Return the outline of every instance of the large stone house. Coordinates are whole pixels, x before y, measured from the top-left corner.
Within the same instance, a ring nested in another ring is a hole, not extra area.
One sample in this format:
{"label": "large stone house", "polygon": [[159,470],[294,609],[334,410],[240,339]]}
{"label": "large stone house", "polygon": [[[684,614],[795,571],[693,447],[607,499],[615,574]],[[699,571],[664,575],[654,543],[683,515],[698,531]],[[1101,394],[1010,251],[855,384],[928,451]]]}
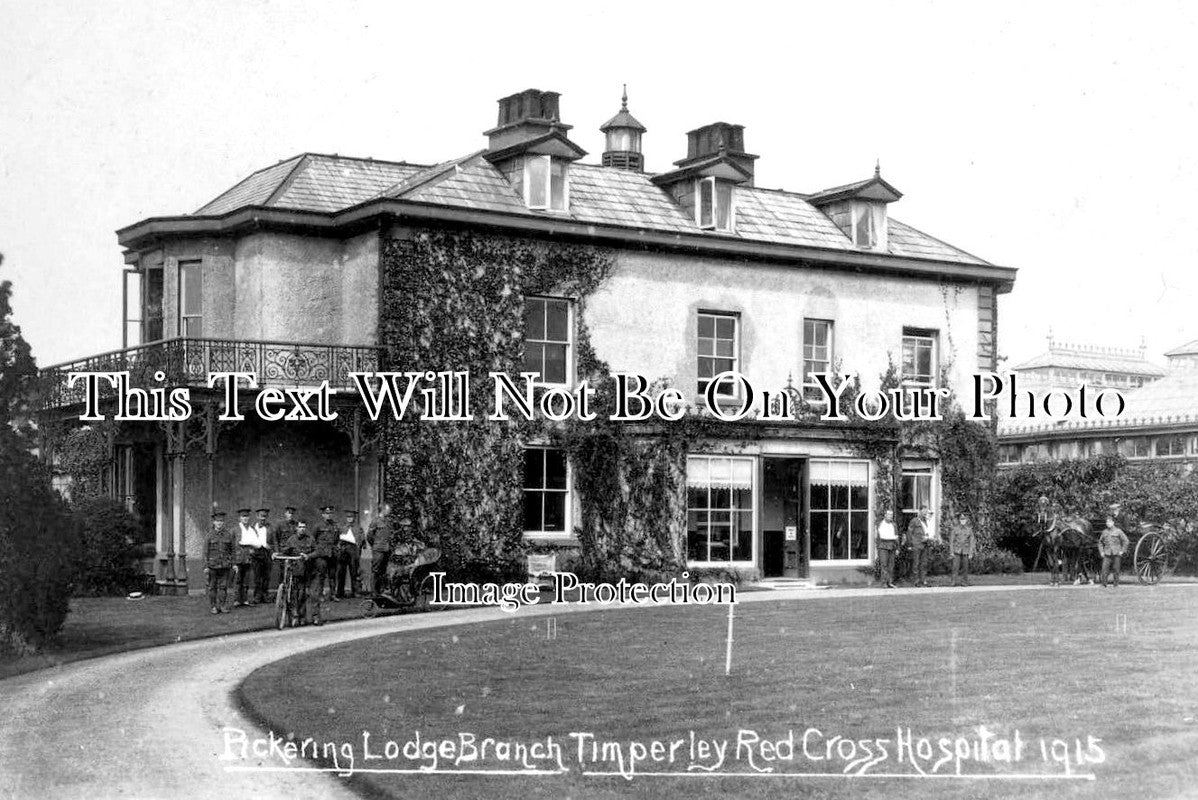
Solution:
{"label": "large stone house", "polygon": [[[77,426],[82,393],[64,380],[69,372],[128,369],[138,386],[189,386],[194,412],[187,422],[101,422],[109,443],[108,486],[149,521],[157,579],[163,591],[185,589],[212,506],[295,505],[309,518],[323,501],[368,512],[384,496],[401,495],[421,462],[385,424],[367,420],[349,376],[354,371],[425,369],[407,360],[420,342],[445,341],[476,356],[490,339],[484,303],[478,316],[453,320],[456,338],[420,325],[414,298],[431,283],[482,287],[512,263],[481,249],[415,270],[413,259],[443,237],[481,236],[521,254],[531,247],[550,265],[581,251],[600,254],[604,266],[593,286],[578,277],[521,290],[516,327],[519,367],[537,371],[545,384],[574,386],[585,363],[600,359],[612,370],[666,380],[697,404],[713,376],[735,369],[760,387],[815,397],[811,373],[840,368],[873,383],[894,363],[907,384],[968,390],[973,372],[995,368],[998,295],[1011,290],[1016,270],[990,263],[896,220],[889,212],[902,195],[877,172],[863,180],[808,195],[758,187],[742,126],[719,122],[691,130],[672,171],[644,172],[642,125],[624,108],[601,128],[608,143],[599,163],[589,163],[560,117],[557,93],[528,90],[499,100],[499,117],[481,149],[434,166],[304,153],[256,172],[189,215],[148,218],[117,231],[126,258],[126,347],[45,370],[60,382],[48,401],[44,427],[51,451],[64,426]],[[872,530],[880,517],[875,460],[855,445],[852,426],[748,420],[736,437],[699,438],[686,444],[684,506],[663,534],[685,565],[827,580],[855,576],[874,559]],[[587,493],[571,455],[548,438],[523,438],[523,475],[513,513],[522,521],[524,541],[542,547],[574,547],[585,527]],[[218,421],[207,372],[253,371],[263,386],[305,386],[329,380],[336,422]],[[894,484],[900,513],[939,503],[939,468],[934,452],[901,453]],[[728,383],[715,394],[731,404],[739,399]],[[460,275],[465,263],[481,265],[473,276]]]}

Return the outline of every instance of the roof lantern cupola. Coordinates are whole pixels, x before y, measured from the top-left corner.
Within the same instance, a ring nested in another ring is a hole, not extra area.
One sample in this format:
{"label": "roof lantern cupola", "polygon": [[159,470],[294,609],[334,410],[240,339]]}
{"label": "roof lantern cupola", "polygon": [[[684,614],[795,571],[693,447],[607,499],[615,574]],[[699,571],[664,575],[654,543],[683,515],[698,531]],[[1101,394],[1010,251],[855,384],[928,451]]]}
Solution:
{"label": "roof lantern cupola", "polygon": [[628,111],[628,102],[627,89],[625,83],[622,98],[621,110],[599,128],[606,136],[606,146],[602,156],[602,166],[643,173],[644,167],[643,154],[641,150],[642,134],[648,130]]}

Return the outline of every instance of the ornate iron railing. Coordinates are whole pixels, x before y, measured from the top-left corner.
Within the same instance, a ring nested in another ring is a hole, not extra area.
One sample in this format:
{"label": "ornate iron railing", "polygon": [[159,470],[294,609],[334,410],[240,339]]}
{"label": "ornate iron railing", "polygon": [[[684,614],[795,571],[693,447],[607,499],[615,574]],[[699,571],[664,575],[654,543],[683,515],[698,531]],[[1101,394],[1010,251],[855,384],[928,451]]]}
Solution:
{"label": "ornate iron railing", "polygon": [[[327,381],[333,389],[354,389],[349,373],[378,370],[380,348],[370,346],[195,338],[173,338],[51,366],[41,369],[43,381],[43,408],[47,409],[82,404],[86,387],[81,379],[68,387],[69,374],[85,372],[129,372],[129,386],[144,389],[163,387],[207,387],[208,374],[214,372],[253,372],[260,386],[312,386]],[[116,391],[105,381],[101,383],[101,396],[111,396]],[[163,381],[155,380],[158,372],[163,372]]]}

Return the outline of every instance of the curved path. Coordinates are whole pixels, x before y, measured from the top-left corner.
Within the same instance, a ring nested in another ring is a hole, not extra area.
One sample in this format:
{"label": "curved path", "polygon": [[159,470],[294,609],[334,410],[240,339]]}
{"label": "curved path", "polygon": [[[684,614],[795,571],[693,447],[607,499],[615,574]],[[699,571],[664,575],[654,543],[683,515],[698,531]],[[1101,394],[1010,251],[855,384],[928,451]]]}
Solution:
{"label": "curved path", "polygon": [[[255,632],[136,651],[69,664],[0,681],[0,797],[31,798],[218,798],[355,798],[338,778],[322,774],[277,772],[229,772],[220,758],[224,747],[223,727],[229,726],[252,732],[259,728],[237,709],[232,690],[252,672],[264,664],[318,647],[400,631],[512,618],[495,608],[476,608],[431,614],[392,616],[316,628]],[[826,600],[889,594],[879,589],[817,591],[804,589],[740,593],[741,603],[795,599]],[[622,607],[543,605],[519,610],[523,616],[556,615]],[[953,590],[957,592],[1046,589],[1039,586],[1004,586]],[[902,594],[945,590],[905,589]]]}

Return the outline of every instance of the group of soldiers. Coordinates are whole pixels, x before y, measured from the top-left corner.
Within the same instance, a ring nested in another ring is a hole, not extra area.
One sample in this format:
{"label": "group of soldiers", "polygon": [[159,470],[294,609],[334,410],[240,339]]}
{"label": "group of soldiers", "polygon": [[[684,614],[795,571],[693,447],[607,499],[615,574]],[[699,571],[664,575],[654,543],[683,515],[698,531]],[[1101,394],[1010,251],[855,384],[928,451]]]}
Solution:
{"label": "group of soldiers", "polygon": [[294,557],[292,597],[287,598],[294,624],[322,624],[321,603],[327,590],[333,603],[362,593],[360,562],[363,545],[369,545],[372,552],[372,588],[376,593],[385,585],[387,565],[396,549],[406,554],[414,546],[403,533],[410,532],[410,526],[397,526],[392,522],[390,504],[382,503],[365,536],[357,523],[357,511],[345,509],[343,523],[335,521],[336,507],[327,504],[321,508],[322,521],[311,532],[305,520],[297,520],[295,507],[285,507],[283,520],[272,526],[269,521],[270,508],[256,508],[257,519],[252,522],[250,508],[238,509],[239,524],[233,529],[226,527],[226,512],[217,510],[212,513],[212,528],[205,543],[204,553],[210,614],[228,613],[227,597],[231,582],[234,596],[233,606],[251,606],[268,601],[269,585],[278,586],[283,569],[274,555]]}

